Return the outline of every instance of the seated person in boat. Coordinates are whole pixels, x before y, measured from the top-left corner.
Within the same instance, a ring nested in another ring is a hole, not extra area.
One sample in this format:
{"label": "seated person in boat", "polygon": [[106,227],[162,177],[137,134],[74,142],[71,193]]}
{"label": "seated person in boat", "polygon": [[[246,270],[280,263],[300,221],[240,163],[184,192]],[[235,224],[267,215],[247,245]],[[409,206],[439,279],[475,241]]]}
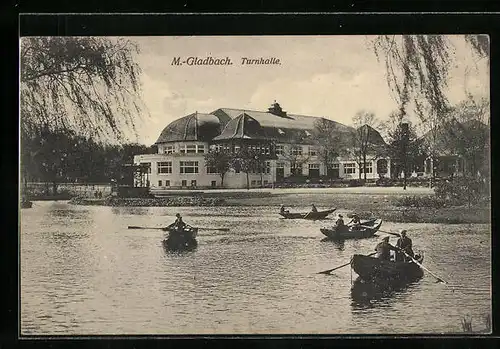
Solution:
{"label": "seated person in boat", "polygon": [[314,204],[312,204],[311,213],[317,213],[318,211]]}
{"label": "seated person in boat", "polygon": [[390,259],[390,252],[391,250],[396,252],[398,248],[396,248],[389,243],[389,236],[387,236],[383,238],[381,242],[377,244],[375,250],[377,253],[376,257],[380,259],[389,261]]}
{"label": "seated person in boat", "polygon": [[168,226],[170,228],[175,228],[176,230],[183,229],[186,225],[183,221],[181,216],[178,212],[176,215],[176,219],[174,223]]}
{"label": "seated person in boat", "polygon": [[351,229],[354,230],[359,230],[361,226],[361,223],[359,218],[355,213],[351,222]]}
{"label": "seated person in boat", "polygon": [[397,240],[396,247],[400,249],[396,255],[397,260],[400,261],[407,261],[409,258],[401,251],[403,251],[407,254],[412,257],[414,257],[414,253],[412,249],[412,240],[408,237],[407,236],[407,231],[403,230],[400,235],[401,235],[399,239]]}
{"label": "seated person in boat", "polygon": [[281,205],[280,209],[280,213],[283,214],[289,213],[289,212],[287,209],[286,211],[284,205]]}
{"label": "seated person in boat", "polygon": [[338,218],[335,223],[335,229],[337,229],[341,228],[345,226],[344,222],[343,217],[340,213],[338,216]]}

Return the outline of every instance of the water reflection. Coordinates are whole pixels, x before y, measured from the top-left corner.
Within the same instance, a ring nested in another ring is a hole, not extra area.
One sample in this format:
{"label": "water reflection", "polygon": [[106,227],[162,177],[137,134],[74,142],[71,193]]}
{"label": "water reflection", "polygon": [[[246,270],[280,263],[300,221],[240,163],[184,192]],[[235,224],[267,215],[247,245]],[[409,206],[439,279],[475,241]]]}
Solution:
{"label": "water reflection", "polygon": [[182,242],[176,241],[172,242],[171,240],[165,239],[162,241],[163,247],[166,253],[177,252],[192,252],[196,250],[198,245],[198,244],[197,240],[193,239],[185,241],[180,241]]}
{"label": "water reflection", "polygon": [[326,237],[322,239],[321,242],[330,244],[334,245],[335,248],[340,251],[344,251],[345,249],[345,240],[333,240]]}
{"label": "water reflection", "polygon": [[380,280],[373,282],[364,281],[358,277],[353,283],[351,290],[351,305],[353,310],[362,310],[364,309],[390,305],[391,301],[403,294],[413,287],[423,277],[419,277],[409,282],[401,281],[397,281],[385,282]]}

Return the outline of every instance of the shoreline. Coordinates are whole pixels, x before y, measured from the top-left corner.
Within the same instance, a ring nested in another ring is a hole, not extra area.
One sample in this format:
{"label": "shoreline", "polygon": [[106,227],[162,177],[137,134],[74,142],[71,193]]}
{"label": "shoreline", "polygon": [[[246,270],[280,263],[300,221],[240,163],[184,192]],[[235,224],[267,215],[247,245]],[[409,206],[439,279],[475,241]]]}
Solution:
{"label": "shoreline", "polygon": [[252,194],[246,197],[230,195],[226,196],[208,197],[200,195],[196,196],[175,196],[159,198],[125,198],[107,197],[102,199],[86,198],[74,198],[69,200],[69,204],[94,206],[131,207],[208,207],[212,206],[237,207],[265,206],[272,207],[278,212],[280,204],[284,203],[293,212],[305,212],[309,210],[309,202],[313,201],[319,209],[337,208],[336,212],[329,216],[331,220],[337,213],[357,213],[361,219],[379,218],[385,221],[397,223],[433,223],[456,224],[491,224],[491,207],[479,206],[454,206],[442,208],[415,207],[398,207],[393,204],[393,200],[401,196],[379,195],[354,195],[346,193],[342,195],[314,194],[303,193],[294,195],[287,194],[271,196],[267,195],[260,197]]}

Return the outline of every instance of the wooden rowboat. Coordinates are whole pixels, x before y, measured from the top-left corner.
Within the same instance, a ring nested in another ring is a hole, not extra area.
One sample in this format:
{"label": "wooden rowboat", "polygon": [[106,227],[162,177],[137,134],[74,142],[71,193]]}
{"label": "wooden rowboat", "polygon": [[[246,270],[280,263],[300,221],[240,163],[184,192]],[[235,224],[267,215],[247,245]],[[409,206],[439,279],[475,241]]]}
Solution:
{"label": "wooden rowboat", "polygon": [[196,240],[198,229],[187,225],[183,228],[179,229],[172,227],[163,228],[164,231],[168,231],[168,235],[163,242],[164,246],[170,249],[181,249],[195,247],[198,245]]}
{"label": "wooden rowboat", "polygon": [[[423,276],[423,270],[415,263],[411,261],[407,262],[400,261],[396,262],[363,255],[355,254],[351,260],[351,267],[361,279],[368,281],[373,281],[392,282],[411,281],[419,278]],[[421,264],[423,261],[423,256],[416,256],[415,259]]]}
{"label": "wooden rowboat", "polygon": [[382,223],[382,219],[376,219],[374,220],[366,220],[360,222],[363,227],[360,227],[356,229],[351,226],[353,225],[346,225],[341,228],[321,228],[320,231],[331,240],[337,240],[356,239],[369,238],[374,236],[374,235],[379,229]]}
{"label": "wooden rowboat", "polygon": [[335,208],[331,209],[317,212],[297,213],[293,213],[287,212],[282,213],[280,212],[279,214],[286,219],[304,219],[317,220],[324,219],[330,214],[332,213],[337,209]]}

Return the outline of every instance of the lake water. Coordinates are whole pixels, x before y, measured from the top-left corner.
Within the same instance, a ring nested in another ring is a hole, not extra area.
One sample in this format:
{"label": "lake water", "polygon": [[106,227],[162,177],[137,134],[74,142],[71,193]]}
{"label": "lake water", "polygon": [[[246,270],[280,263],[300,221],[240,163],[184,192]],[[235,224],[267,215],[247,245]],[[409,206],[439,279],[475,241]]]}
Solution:
{"label": "lake water", "polygon": [[[474,329],[484,330],[483,316],[491,313],[491,276],[490,225],[474,225],[400,224],[385,222],[380,229],[396,232],[405,227],[413,241],[415,251],[424,251],[426,267],[457,288],[439,283],[428,273],[419,281],[403,289],[387,293],[371,292],[360,298],[351,289],[351,281],[355,281],[357,275],[347,266],[327,275],[316,273],[348,262],[354,253],[371,253],[379,238],[351,241],[342,244],[323,241],[319,228],[333,221],[281,220],[272,207],[119,208],[74,206],[63,202],[35,202],[32,209],[22,210],[20,241],[21,321],[21,335],[69,334],[73,335],[112,334],[299,334],[446,333],[462,331],[461,318],[471,315]],[[127,226],[164,226],[172,222],[177,211],[182,214],[186,222],[194,226],[230,228],[229,232],[200,230],[197,247],[194,251],[174,252],[166,250],[162,245],[163,232],[159,230],[128,230]]]}

